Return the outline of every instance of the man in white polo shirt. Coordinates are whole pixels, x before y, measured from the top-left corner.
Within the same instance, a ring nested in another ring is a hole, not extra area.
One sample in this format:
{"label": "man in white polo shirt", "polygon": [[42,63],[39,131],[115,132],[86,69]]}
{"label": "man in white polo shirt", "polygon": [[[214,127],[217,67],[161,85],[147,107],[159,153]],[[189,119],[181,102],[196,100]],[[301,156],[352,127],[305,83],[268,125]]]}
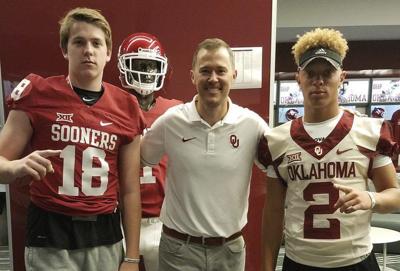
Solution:
{"label": "man in white polo shirt", "polygon": [[233,53],[228,44],[219,39],[207,39],[199,44],[193,57],[191,79],[198,93],[191,102],[171,108],[162,116],[156,120],[144,137],[141,144],[141,162],[148,166],[156,165],[165,153],[169,158],[164,205],[161,211],[161,219],[164,224],[160,245],[160,255],[159,270],[202,270],[206,267],[210,270],[228,271],[244,270],[245,254],[245,246],[241,231],[247,222],[249,186],[252,168],[256,155],[258,142],[268,127],[264,120],[255,113],[232,103],[229,97],[230,88],[236,76]]}

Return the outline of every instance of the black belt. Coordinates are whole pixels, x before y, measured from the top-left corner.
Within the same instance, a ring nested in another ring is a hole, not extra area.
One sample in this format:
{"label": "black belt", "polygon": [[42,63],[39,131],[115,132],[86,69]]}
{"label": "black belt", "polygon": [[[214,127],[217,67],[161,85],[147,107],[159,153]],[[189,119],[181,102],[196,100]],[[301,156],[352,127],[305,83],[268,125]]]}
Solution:
{"label": "black belt", "polygon": [[181,233],[164,225],[163,226],[163,232],[169,236],[178,239],[182,240],[186,242],[190,242],[204,245],[213,246],[220,246],[224,244],[241,236],[242,236],[242,232],[241,231],[237,232],[226,238],[222,237],[204,237],[192,236],[187,234]]}

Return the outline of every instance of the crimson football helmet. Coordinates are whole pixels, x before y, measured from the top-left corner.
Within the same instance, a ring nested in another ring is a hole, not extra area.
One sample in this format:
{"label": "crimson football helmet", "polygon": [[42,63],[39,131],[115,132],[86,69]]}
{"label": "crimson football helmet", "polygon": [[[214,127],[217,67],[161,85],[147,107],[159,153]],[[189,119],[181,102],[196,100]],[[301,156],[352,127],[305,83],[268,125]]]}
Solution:
{"label": "crimson football helmet", "polygon": [[299,111],[296,109],[292,108],[288,110],[287,111],[285,114],[286,120],[291,121],[289,120],[293,120],[299,117]]}
{"label": "crimson football helmet", "polygon": [[372,110],[371,115],[374,118],[384,118],[385,111],[384,108],[378,107],[376,107]]}
{"label": "crimson football helmet", "polygon": [[163,86],[168,67],[167,58],[164,50],[157,38],[150,34],[146,33],[134,33],[127,37],[122,43],[119,48],[118,57],[118,66],[120,73],[120,79],[122,86],[129,89],[133,89],[138,93],[145,96],[151,94],[152,92],[160,90]]}

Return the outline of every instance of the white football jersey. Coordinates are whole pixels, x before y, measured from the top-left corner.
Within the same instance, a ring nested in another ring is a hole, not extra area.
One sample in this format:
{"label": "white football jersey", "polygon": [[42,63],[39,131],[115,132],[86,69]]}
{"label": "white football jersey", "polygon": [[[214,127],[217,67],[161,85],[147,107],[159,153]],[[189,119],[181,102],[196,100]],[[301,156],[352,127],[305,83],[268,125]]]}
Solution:
{"label": "white football jersey", "polygon": [[301,264],[325,268],[339,267],[353,264],[361,261],[372,249],[371,241],[369,236],[371,211],[359,211],[349,214],[341,213],[333,207],[342,192],[334,188],[334,183],[353,187],[362,190],[367,190],[367,183],[372,167],[374,157],[378,154],[391,155],[394,143],[391,139],[390,129],[382,119],[374,119],[356,116],[348,112],[344,112],[334,129],[322,142],[317,142],[306,132],[301,118],[292,121],[273,129],[265,135],[265,143],[260,143],[259,160],[265,165],[273,165],[279,180],[287,186],[285,224],[285,239],[286,253],[289,258]]}

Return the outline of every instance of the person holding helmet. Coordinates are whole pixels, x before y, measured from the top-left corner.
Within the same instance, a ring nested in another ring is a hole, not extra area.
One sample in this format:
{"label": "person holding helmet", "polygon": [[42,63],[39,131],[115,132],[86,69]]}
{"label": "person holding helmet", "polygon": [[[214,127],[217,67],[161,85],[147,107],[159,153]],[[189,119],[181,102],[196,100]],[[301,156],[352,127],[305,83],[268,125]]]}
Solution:
{"label": "person holding helmet", "polygon": [[[151,126],[153,122],[169,108],[182,103],[181,101],[156,96],[155,92],[162,90],[165,82],[168,70],[168,61],[163,47],[159,40],[153,35],[146,33],[134,33],[125,38],[119,47],[118,60],[118,66],[120,73],[120,81],[125,90],[136,96],[143,113],[147,127]],[[167,158],[165,155],[158,165],[151,167],[146,166],[141,168],[140,182],[141,186],[142,218],[141,223],[140,250],[142,262],[139,268],[143,271],[158,271],[158,247],[161,234],[162,224],[159,219],[160,212],[164,196],[164,187],[166,174]]]}

